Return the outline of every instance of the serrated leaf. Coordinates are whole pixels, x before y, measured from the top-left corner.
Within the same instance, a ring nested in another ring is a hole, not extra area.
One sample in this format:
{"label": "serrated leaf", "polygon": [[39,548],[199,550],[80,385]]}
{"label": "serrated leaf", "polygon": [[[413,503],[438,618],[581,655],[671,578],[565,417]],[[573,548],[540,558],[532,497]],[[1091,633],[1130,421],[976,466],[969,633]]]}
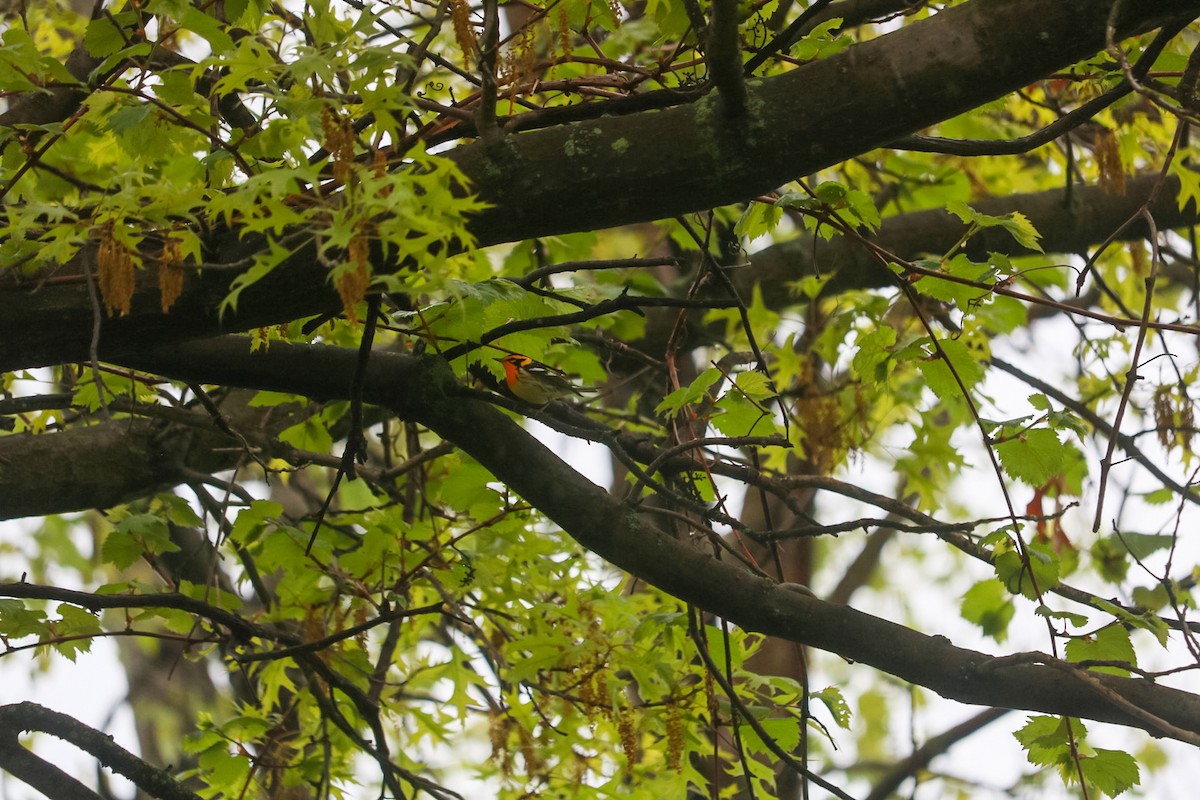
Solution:
{"label": "serrated leaf", "polygon": [[333,439],[326,426],[317,417],[308,417],[300,423],[286,429],[278,434],[278,439],[300,450],[324,454],[331,451],[333,444]]}
{"label": "serrated leaf", "polygon": [[120,569],[127,568],[144,555],[156,555],[161,553],[178,551],[179,547],[170,538],[170,533],[166,520],[154,514],[143,513],[131,515],[117,522],[114,530],[106,537],[101,549],[101,554],[104,559]]}
{"label": "serrated leaf", "polygon": [[21,638],[32,635],[41,636],[47,634],[47,625],[44,612],[40,610],[27,608],[21,599],[0,599],[0,635],[12,638]]}
{"label": "serrated leaf", "polygon": [[1096,748],[1090,757],[1081,757],[1079,764],[1085,778],[1109,797],[1115,797],[1140,783],[1140,774],[1138,762],[1131,754],[1121,751]]}
{"label": "serrated leaf", "polygon": [[101,557],[105,562],[110,563],[119,569],[126,569],[134,563],[141,557],[143,550],[136,538],[131,533],[114,530],[107,535],[101,547]]}
{"label": "serrated leaf", "polygon": [[[798,747],[800,740],[801,725],[798,719],[789,716],[784,717],[761,719],[758,724],[765,734],[780,748],[789,752],[793,751]],[[743,741],[751,752],[763,753],[770,752],[757,731],[748,724],[741,726],[741,735]]]}
{"label": "serrated leaf", "polygon": [[960,254],[942,263],[934,262],[934,267],[940,273],[951,277],[984,285],[974,286],[954,280],[946,280],[933,276],[925,276],[913,285],[921,294],[940,300],[954,303],[961,308],[991,292],[990,286],[994,283],[996,275],[995,269],[991,265],[973,262],[964,254]]}
{"label": "serrated leaf", "polygon": [[778,225],[782,218],[783,210],[779,205],[759,202],[751,202],[735,226],[735,234],[751,240],[772,233]]}
{"label": "serrated leaf", "polygon": [[1153,614],[1134,614],[1111,602],[1097,597],[1091,601],[1097,608],[1110,614],[1116,619],[1123,624],[1149,631],[1157,638],[1161,646],[1166,647],[1170,631],[1164,620]]}
{"label": "serrated leaf", "polygon": [[1039,594],[1048,591],[1058,585],[1060,577],[1060,562],[1048,543],[1040,545],[1035,542],[1025,546],[1029,556],[1027,565],[1022,559],[1019,553],[1014,548],[998,553],[994,560],[994,567],[997,575],[1010,593],[1024,596],[1030,599],[1037,599]]}
{"label": "serrated leaf", "polygon": [[779,432],[772,415],[734,390],[726,393],[716,405],[718,411],[710,421],[714,428],[723,434],[730,437],[775,435]]}
{"label": "serrated leaf", "polygon": [[[1073,638],[1066,643],[1065,652],[1067,659],[1072,662],[1087,661],[1118,661],[1127,663],[1133,666],[1137,666],[1137,657],[1126,628],[1119,624],[1111,624],[1101,629],[1091,636]],[[1094,671],[1123,676],[1128,676],[1129,670],[1113,667],[1091,667]]]}
{"label": "serrated leaf", "polygon": [[1046,411],[1050,410],[1051,406],[1049,399],[1043,394],[1038,393],[1030,395],[1027,399],[1028,401],[1035,409],[1042,411]]}
{"label": "serrated leaf", "polygon": [[768,376],[755,370],[738,373],[735,377],[735,383],[740,391],[752,400],[763,400],[775,396],[775,392],[772,390]]}
{"label": "serrated leaf", "polygon": [[64,635],[93,635],[101,633],[102,629],[97,614],[77,606],[61,603],[55,608],[60,618],[53,622],[57,633]]}
{"label": "serrated leaf", "polygon": [[1035,428],[1026,430],[1007,440],[996,444],[994,448],[1006,473],[1012,477],[1036,488],[1044,486],[1050,479],[1062,472],[1068,448],[1060,440],[1056,432],[1048,428]]}
{"label": "serrated leaf", "polygon": [[203,525],[203,520],[185,499],[177,495],[167,494],[156,498],[156,502],[160,502],[168,508],[167,515],[169,520],[178,525],[196,527]]}
{"label": "serrated leaf", "polygon": [[[1027,758],[1033,765],[1048,766],[1069,762],[1072,757],[1067,721],[1063,718],[1048,716],[1034,716],[1020,729],[1013,734],[1026,751]],[[1070,732],[1080,738],[1085,732],[1084,726],[1076,720],[1072,720]]]}
{"label": "serrated leaf", "polygon": [[1176,498],[1176,493],[1174,489],[1166,488],[1150,491],[1142,495],[1142,499],[1148,504],[1153,505],[1161,505],[1174,502]]}
{"label": "serrated leaf", "polygon": [[938,355],[918,363],[918,367],[930,389],[942,400],[961,399],[963,390],[959,384],[959,379],[968,391],[981,380],[984,374],[984,369],[982,365],[965,344],[958,340],[949,339],[940,341],[941,350],[945,357]]}
{"label": "serrated leaf", "polygon": [[973,209],[960,201],[953,201],[947,205],[947,209],[965,223],[975,225],[980,228],[1001,227],[1012,236],[1017,242],[1027,249],[1042,253],[1042,248],[1039,242],[1040,235],[1026,217],[1018,212],[1012,212],[1002,217],[984,214]]}
{"label": "serrated leaf", "polygon": [[245,544],[252,540],[266,525],[268,521],[280,516],[284,510],[282,504],[274,501],[260,500],[255,500],[246,508],[239,511],[237,518],[234,522],[230,535],[233,540],[241,544]]}
{"label": "serrated leaf", "polygon": [[881,218],[872,198],[869,194],[858,190],[851,190],[846,197],[846,204],[855,217],[863,224],[873,231],[878,230],[881,223]]}
{"label": "serrated leaf", "polygon": [[126,45],[126,39],[118,25],[131,21],[133,17],[132,12],[126,12],[114,16],[104,15],[90,21],[84,33],[84,45],[90,55],[96,58],[104,58],[118,51]]}
{"label": "serrated leaf", "polygon": [[843,729],[849,729],[852,718],[852,713],[842,693],[835,687],[830,686],[812,693],[812,699],[822,702],[832,715],[837,725]]}
{"label": "serrated leaf", "polygon": [[891,357],[891,348],[895,345],[897,336],[895,328],[884,326],[859,335],[856,342],[857,350],[850,365],[862,379],[869,381],[881,381],[885,379],[888,371],[887,367]]}
{"label": "serrated leaf", "polygon": [[705,370],[686,387],[676,390],[667,395],[655,408],[655,414],[673,414],[685,406],[693,404],[705,397],[710,387],[723,377],[722,372],[714,367]]}

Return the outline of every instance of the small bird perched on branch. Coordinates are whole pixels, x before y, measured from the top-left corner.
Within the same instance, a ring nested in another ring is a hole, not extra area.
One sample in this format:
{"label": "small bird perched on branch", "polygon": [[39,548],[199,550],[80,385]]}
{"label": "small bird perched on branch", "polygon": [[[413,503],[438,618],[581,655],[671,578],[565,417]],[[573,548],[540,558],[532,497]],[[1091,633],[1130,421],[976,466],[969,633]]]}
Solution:
{"label": "small bird perched on branch", "polygon": [[581,390],[569,382],[562,372],[523,355],[514,353],[497,359],[503,365],[505,372],[505,383],[510,393],[517,398],[533,405],[544,405],[554,400],[574,395],[581,396]]}

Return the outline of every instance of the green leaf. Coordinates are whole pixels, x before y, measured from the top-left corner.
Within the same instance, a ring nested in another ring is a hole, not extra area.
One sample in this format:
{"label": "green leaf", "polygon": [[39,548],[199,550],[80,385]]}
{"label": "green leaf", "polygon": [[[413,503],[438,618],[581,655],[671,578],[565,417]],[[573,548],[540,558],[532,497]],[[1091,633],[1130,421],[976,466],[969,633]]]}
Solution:
{"label": "green leaf", "polygon": [[1040,766],[1049,766],[1065,764],[1073,760],[1072,752],[1070,744],[1071,734],[1080,739],[1086,732],[1083,725],[1076,720],[1070,722],[1070,730],[1066,718],[1047,716],[1034,716],[1019,730],[1013,734],[1026,751],[1027,758],[1032,764]]}
{"label": "green leaf", "polygon": [[[1068,642],[1065,649],[1067,660],[1074,662],[1085,661],[1118,661],[1127,663],[1132,666],[1137,666],[1137,657],[1131,642],[1128,631],[1123,625],[1113,623],[1101,629],[1091,636],[1071,638]],[[1113,667],[1098,667],[1090,668],[1096,671],[1115,675],[1128,676],[1130,670]]]}
{"label": "green leaf", "polygon": [[84,35],[84,44],[89,54],[96,58],[103,58],[117,52],[127,44],[126,38],[121,29],[117,25],[126,26],[132,24],[137,20],[132,11],[120,13],[116,15],[104,15],[90,21]]}
{"label": "green leaf", "polygon": [[761,401],[775,396],[768,376],[756,370],[749,370],[737,374],[734,381],[739,390],[751,400]]}
{"label": "green leaf", "polygon": [[1144,559],[1156,552],[1169,549],[1174,545],[1177,537],[1167,534],[1146,534],[1130,532],[1114,533],[1111,537],[1134,557],[1138,559]]}
{"label": "green leaf", "polygon": [[1170,631],[1165,621],[1156,615],[1148,613],[1142,614],[1132,613],[1117,605],[1101,598],[1094,598],[1092,602],[1099,609],[1110,614],[1122,624],[1149,631],[1157,638],[1161,646],[1166,647]]}
{"label": "green leaf", "polygon": [[918,363],[918,367],[930,389],[942,400],[954,400],[963,398],[963,390],[955,378],[955,374],[969,392],[982,378],[985,371],[983,366],[964,343],[956,339],[946,339],[939,342],[945,357],[935,354],[929,358]]}
{"label": "green leaf", "polygon": [[166,520],[155,514],[143,513],[131,515],[119,521],[112,532],[106,537],[101,549],[101,554],[104,559],[120,569],[127,568],[144,555],[155,555],[179,550],[178,545],[171,541],[169,529]]}
{"label": "green leaf", "polygon": [[255,500],[246,508],[240,510],[231,530],[230,536],[234,541],[244,545],[257,538],[259,533],[277,518],[282,515],[284,510],[282,504],[274,501],[260,500]]}
{"label": "green leaf", "polygon": [[840,690],[831,686],[812,693],[811,698],[824,704],[833,717],[837,725],[843,729],[849,730],[852,717],[852,712]]}
{"label": "green leaf", "polygon": [[1161,505],[1174,502],[1176,498],[1176,494],[1174,490],[1169,488],[1162,488],[1147,492],[1142,495],[1142,499],[1148,504],[1153,505]]}
{"label": "green leaf", "polygon": [[88,652],[94,636],[101,634],[102,630],[99,620],[96,614],[85,609],[64,603],[58,605],[56,610],[60,619],[49,621],[54,637],[63,637],[63,639],[52,643],[53,650],[74,663],[77,654]]}
{"label": "green leaf", "polygon": [[1122,751],[1095,748],[1092,755],[1080,758],[1080,766],[1086,780],[1093,784],[1109,797],[1115,797],[1140,783],[1140,770],[1136,759],[1131,755]]}
{"label": "green leaf", "polygon": [[182,526],[198,527],[203,525],[203,520],[183,497],[172,494],[163,494],[155,498],[155,502],[167,507],[167,517],[169,521]]}
{"label": "green leaf", "polygon": [[872,197],[864,191],[852,190],[846,195],[846,203],[850,211],[857,220],[872,231],[877,231],[881,223],[881,217]]}
{"label": "green leaf", "polygon": [[960,218],[963,222],[980,228],[1001,227],[1006,231],[1020,244],[1027,249],[1042,253],[1042,248],[1039,242],[1040,235],[1026,217],[1018,212],[1012,212],[1002,217],[988,215],[976,211],[960,201],[954,201],[947,204],[947,210]]}
{"label": "green leaf", "polygon": [[49,632],[44,612],[40,610],[27,608],[23,600],[16,599],[0,599],[0,635],[13,638],[22,638],[28,636],[44,636]]}
{"label": "green leaf", "polygon": [[1085,615],[1062,611],[1055,611],[1044,605],[1039,605],[1035,612],[1038,615],[1050,619],[1060,619],[1075,627],[1081,627],[1085,625],[1089,622],[1089,618]]}
{"label": "green leaf", "polygon": [[896,330],[891,327],[883,326],[858,335],[856,343],[857,349],[851,363],[852,368],[863,380],[875,382],[884,381],[891,368],[891,349],[896,343]]}
{"label": "green leaf", "polygon": [[778,205],[760,202],[751,202],[735,226],[735,233],[739,236],[752,240],[772,233],[782,219],[783,209]]}
{"label": "green leaf", "polygon": [[923,276],[912,285],[922,294],[936,299],[954,303],[961,308],[965,308],[973,301],[991,293],[990,287],[995,283],[996,271],[990,264],[973,262],[963,253],[936,265],[939,273],[985,286],[973,286],[953,280],[946,280],[930,275]]}
{"label": "green leaf", "polygon": [[977,583],[966,592],[963,598],[961,613],[964,618],[980,627],[984,633],[999,642],[1004,640],[1007,628],[1015,612],[1015,607],[1003,584],[998,579],[988,579]]}
{"label": "green leaf", "polygon": [[735,390],[730,390],[715,404],[718,411],[711,419],[712,426],[725,435],[730,437],[775,435],[779,432],[772,414],[749,400]]}
{"label": "green leaf", "polygon": [[1068,450],[1056,432],[1048,428],[1035,428],[1023,431],[1012,438],[996,444],[994,448],[1006,473],[1012,477],[1036,488],[1044,486],[1050,479],[1062,472]]}
{"label": "green leaf", "polygon": [[215,18],[205,13],[195,6],[189,6],[183,14],[180,20],[181,26],[199,35],[209,43],[214,54],[222,53],[235,47],[232,38]]}
{"label": "green leaf", "polygon": [[688,386],[674,391],[667,395],[655,408],[655,413],[662,415],[674,414],[685,406],[694,404],[707,396],[709,388],[723,377],[722,371],[714,367],[710,367],[697,376]]}
{"label": "green leaf", "polygon": [[324,454],[330,452],[333,446],[333,440],[326,425],[316,416],[307,418],[300,423],[284,430],[278,436],[279,440],[291,445],[300,450]]}
{"label": "green leaf", "polygon": [[843,184],[833,181],[825,181],[818,185],[814,192],[817,199],[823,203],[832,206],[839,204],[846,197],[848,190]]}
{"label": "green leaf", "polygon": [[[788,716],[784,717],[762,719],[758,723],[764,733],[782,749],[788,752],[792,752],[799,746],[801,731],[801,722],[794,717]],[[742,740],[751,752],[762,753],[770,752],[756,730],[747,723],[740,726]]]}
{"label": "green leaf", "polygon": [[1041,544],[1035,542],[1025,545],[1029,556],[1027,565],[1022,559],[1018,551],[1014,548],[998,549],[994,564],[997,575],[1011,594],[1019,594],[1030,599],[1038,599],[1039,592],[1043,594],[1058,585],[1060,578],[1060,562],[1049,543]]}

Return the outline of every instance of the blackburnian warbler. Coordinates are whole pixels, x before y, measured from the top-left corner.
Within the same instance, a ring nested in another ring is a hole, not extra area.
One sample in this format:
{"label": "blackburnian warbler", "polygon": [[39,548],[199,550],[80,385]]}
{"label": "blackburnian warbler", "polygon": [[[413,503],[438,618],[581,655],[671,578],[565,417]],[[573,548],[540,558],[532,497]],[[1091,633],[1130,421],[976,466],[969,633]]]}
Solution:
{"label": "blackburnian warbler", "polygon": [[580,394],[580,390],[569,382],[560,371],[520,354],[513,354],[497,359],[505,369],[505,382],[509,391],[517,398],[533,405],[544,405],[556,399]]}

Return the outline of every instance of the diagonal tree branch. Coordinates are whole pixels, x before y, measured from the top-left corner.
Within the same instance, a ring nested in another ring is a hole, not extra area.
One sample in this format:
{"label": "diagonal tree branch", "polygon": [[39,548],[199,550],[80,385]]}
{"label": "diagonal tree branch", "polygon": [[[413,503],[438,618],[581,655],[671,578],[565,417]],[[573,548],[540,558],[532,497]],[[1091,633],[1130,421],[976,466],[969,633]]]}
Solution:
{"label": "diagonal tree branch", "polygon": [[98,800],[99,796],[54,765],[36,756],[20,744],[18,737],[22,732],[31,731],[45,732],[74,745],[96,758],[99,763],[130,780],[149,796],[163,800],[200,800],[199,796],[183,788],[167,773],[151,766],[115,743],[112,737],[83,724],[71,717],[30,702],[0,706],[0,768],[56,800]]}
{"label": "diagonal tree branch", "polygon": [[[389,406],[403,419],[421,423],[461,448],[592,552],[668,593],[745,628],[832,652],[887,672],[961,702],[1074,716],[1139,728],[1189,742],[1200,741],[1200,696],[1140,679],[1088,673],[1086,682],[1073,677],[1077,666],[1055,662],[1047,656],[1000,659],[954,646],[942,636],[929,636],[873,616],[796,592],[680,541],[644,521],[635,512],[586,479],[490,404],[464,393],[447,365],[440,358],[376,354],[366,370],[363,400]],[[329,347],[273,345],[269,353],[249,354],[236,340],[166,347],[134,359],[133,366],[180,378],[238,385],[262,384],[264,360],[276,361],[269,388],[324,397],[343,397],[356,358],[355,351]]]}

